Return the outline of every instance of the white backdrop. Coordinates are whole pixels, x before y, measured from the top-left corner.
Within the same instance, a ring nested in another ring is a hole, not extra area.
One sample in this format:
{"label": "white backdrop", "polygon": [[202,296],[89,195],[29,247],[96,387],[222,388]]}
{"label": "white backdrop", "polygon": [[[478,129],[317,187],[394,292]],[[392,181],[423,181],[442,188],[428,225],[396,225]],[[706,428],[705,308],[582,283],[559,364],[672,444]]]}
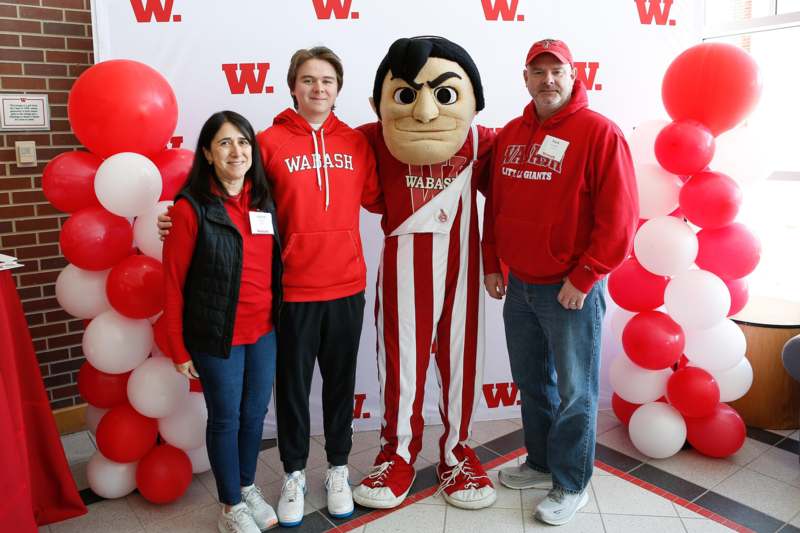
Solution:
{"label": "white backdrop", "polygon": [[[542,38],[561,38],[570,46],[580,75],[588,82],[591,107],[615,120],[626,133],[646,119],[667,118],[661,104],[660,82],[667,65],[680,51],[699,42],[704,3],[690,0],[242,0],[92,0],[95,61],[124,58],[136,60],[154,67],[168,79],[178,98],[180,114],[175,135],[182,138],[183,148],[194,149],[198,130],[210,113],[227,108],[245,114],[258,131],[269,126],[274,115],[292,104],[285,79],[290,56],[296,49],[319,45],[331,47],[345,64],[344,84],[337,102],[337,115],[353,127],[375,119],[367,101],[377,66],[394,39],[418,35],[442,35],[462,45],[471,53],[481,72],[487,107],[477,118],[478,123],[497,128],[519,114],[529,99],[522,78],[524,58],[531,43]],[[377,217],[362,212],[362,235],[368,270],[367,306],[361,344],[356,391],[356,430],[376,429],[381,424],[375,360],[375,333],[373,321],[375,275],[382,239]],[[512,388],[499,303],[487,298],[487,361],[484,376],[484,394],[475,420],[518,417],[516,390]],[[436,374],[429,368],[425,407],[426,422],[438,423]],[[312,403],[312,432],[321,433],[320,379],[316,375]],[[604,341],[602,361],[606,362],[622,348],[616,342]],[[607,406],[612,394],[604,370],[600,404]],[[274,415],[271,411],[265,426],[265,435],[275,435]]]}

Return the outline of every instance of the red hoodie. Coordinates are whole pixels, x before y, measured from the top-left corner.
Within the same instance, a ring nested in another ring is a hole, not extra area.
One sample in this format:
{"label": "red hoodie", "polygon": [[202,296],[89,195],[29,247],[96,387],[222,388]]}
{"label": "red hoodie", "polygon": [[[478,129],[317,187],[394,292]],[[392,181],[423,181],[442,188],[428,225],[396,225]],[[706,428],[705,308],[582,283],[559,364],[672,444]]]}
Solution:
{"label": "red hoodie", "polygon": [[[498,257],[506,263],[514,275],[527,283],[546,284],[559,282],[566,276],[581,292],[588,293],[594,283],[619,265],[628,254],[638,219],[638,198],[631,156],[623,135],[613,122],[588,108],[586,91],[581,82],[576,80],[569,103],[552,116],[540,123],[532,101],[524,110],[523,115],[509,122],[498,135],[493,155],[490,193],[486,203],[483,236],[484,267],[487,274],[500,272]],[[560,161],[540,155],[539,150],[547,135],[569,143]]]}
{"label": "red hoodie", "polygon": [[347,297],[364,290],[366,283],[366,271],[359,230],[359,207],[363,204],[376,211],[381,201],[373,153],[363,134],[350,128],[331,113],[317,132],[294,109],[286,109],[275,118],[272,126],[257,136],[265,170],[271,185],[277,208],[279,229],[282,237],[284,270],[283,276],[284,300],[292,302],[323,301]]}

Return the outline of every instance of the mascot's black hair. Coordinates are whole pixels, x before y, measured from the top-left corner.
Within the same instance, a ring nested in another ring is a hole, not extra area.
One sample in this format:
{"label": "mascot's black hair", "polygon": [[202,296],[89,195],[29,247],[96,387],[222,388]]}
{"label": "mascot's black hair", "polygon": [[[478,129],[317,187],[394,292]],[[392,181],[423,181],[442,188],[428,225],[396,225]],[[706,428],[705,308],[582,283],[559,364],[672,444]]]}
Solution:
{"label": "mascot's black hair", "polygon": [[467,74],[472,84],[476,101],[476,111],[481,111],[485,105],[482,85],[479,72],[473,60],[466,50],[459,45],[445,38],[436,36],[420,36],[409,38],[401,38],[392,43],[386,55],[381,62],[376,73],[373,90],[373,98],[377,114],[380,119],[380,106],[382,86],[387,73],[391,71],[393,76],[404,80],[411,85],[415,85],[414,79],[430,57],[436,57],[456,62],[462,67]]}

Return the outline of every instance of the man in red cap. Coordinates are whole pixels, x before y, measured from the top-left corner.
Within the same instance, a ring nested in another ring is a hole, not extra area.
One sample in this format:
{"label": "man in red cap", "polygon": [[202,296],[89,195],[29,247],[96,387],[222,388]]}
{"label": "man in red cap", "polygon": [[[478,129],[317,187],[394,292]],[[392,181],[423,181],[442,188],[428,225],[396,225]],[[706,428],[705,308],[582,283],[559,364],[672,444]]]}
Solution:
{"label": "man in red cap", "polygon": [[[603,278],[627,257],[638,219],[637,191],[630,153],[621,131],[611,120],[589,109],[585,86],[576,78],[571,52],[563,41],[547,39],[534,43],[527,55],[523,76],[532,99],[521,116],[508,123],[497,137],[492,165],[491,184],[484,215],[483,248],[486,290],[493,299],[506,297],[503,314],[512,375],[520,391],[527,460],[522,465],[501,470],[499,480],[512,489],[552,488],[545,499],[536,507],[535,518],[552,525],[566,524],[589,501],[586,491],[593,469],[600,358],[600,334],[605,307]],[[500,260],[510,266],[507,285],[501,273]]]}

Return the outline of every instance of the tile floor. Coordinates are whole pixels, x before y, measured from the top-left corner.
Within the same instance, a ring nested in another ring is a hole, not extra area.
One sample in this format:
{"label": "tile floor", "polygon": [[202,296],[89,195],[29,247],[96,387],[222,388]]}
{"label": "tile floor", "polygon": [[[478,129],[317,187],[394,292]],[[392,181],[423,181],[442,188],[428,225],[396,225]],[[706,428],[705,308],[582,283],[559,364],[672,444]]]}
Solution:
{"label": "tile floor", "polygon": [[[602,411],[598,418],[597,467],[589,488],[590,502],[568,525],[558,528],[558,532],[678,532],[699,533],[725,531],[800,532],[800,463],[798,459],[798,431],[767,431],[751,429],[744,447],[734,456],[716,461],[685,449],[669,459],[649,460],[634,449],[625,430],[610,411]],[[350,520],[334,521],[325,513],[325,495],[322,487],[325,468],[323,437],[314,437],[307,472],[309,483],[305,521],[294,531],[415,532],[448,532],[499,531],[506,533],[553,530],[533,519],[533,509],[547,492],[543,490],[512,491],[497,483],[497,469],[523,460],[521,428],[518,420],[476,422],[471,443],[488,468],[499,494],[494,507],[479,511],[464,511],[445,504],[443,499],[435,494],[433,463],[437,458],[437,440],[442,427],[427,426],[423,449],[416,464],[419,473],[406,506],[392,512],[371,513],[359,508]],[[187,493],[177,502],[163,507],[150,504],[136,493],[117,500],[98,500],[87,487],[85,465],[96,446],[88,431],[61,437],[76,480],[89,507],[88,515],[40,528],[40,532],[62,533],[127,532],[214,532],[218,510],[213,476],[210,472],[196,476]],[[281,481],[281,471],[274,442],[265,441],[266,449],[261,452],[256,481],[271,502],[277,502]],[[350,464],[354,483],[369,469],[377,451],[377,431],[355,434]]]}

